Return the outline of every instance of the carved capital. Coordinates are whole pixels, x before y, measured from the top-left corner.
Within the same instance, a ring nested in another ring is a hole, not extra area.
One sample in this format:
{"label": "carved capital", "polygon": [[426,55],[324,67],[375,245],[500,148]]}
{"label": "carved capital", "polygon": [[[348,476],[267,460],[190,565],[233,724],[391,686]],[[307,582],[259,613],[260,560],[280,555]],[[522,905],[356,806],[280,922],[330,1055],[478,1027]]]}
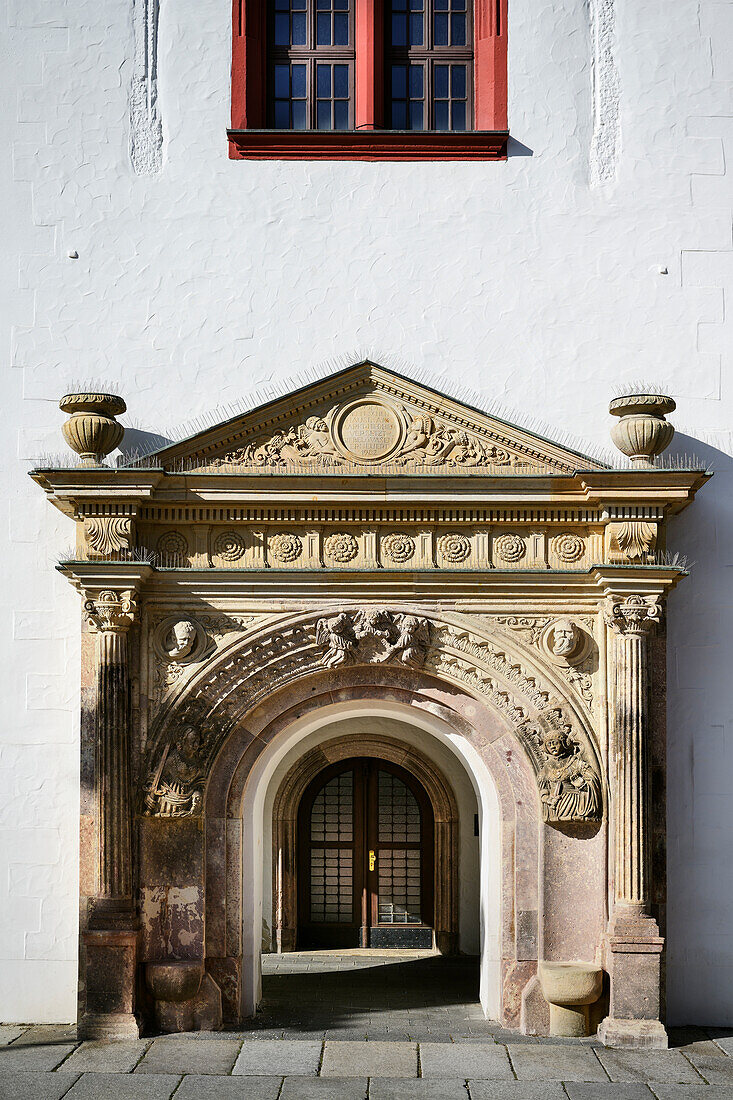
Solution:
{"label": "carved capital", "polygon": [[125,633],[135,621],[136,607],[133,590],[125,590],[118,592],[111,590],[102,590],[93,597],[85,598],[84,607],[84,614],[92,633]]}
{"label": "carved capital", "polygon": [[662,609],[661,598],[657,595],[646,595],[633,594],[617,597],[612,595],[605,600],[603,609],[606,622],[617,634],[631,636],[644,636],[652,633],[661,620]]}

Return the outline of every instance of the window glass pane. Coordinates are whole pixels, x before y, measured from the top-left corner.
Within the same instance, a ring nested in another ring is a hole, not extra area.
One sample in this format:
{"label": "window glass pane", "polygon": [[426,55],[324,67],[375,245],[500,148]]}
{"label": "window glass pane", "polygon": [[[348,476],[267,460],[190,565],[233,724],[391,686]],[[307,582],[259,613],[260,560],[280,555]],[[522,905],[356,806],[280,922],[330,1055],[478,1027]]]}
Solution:
{"label": "window glass pane", "polygon": [[294,13],[292,19],[292,45],[306,45],[306,18],[305,14]]}
{"label": "window glass pane", "polygon": [[409,111],[410,124],[409,128],[412,130],[423,130],[423,104],[419,101],[411,101],[410,104],[410,113]]}
{"label": "window glass pane", "polygon": [[276,13],[275,18],[275,45],[289,45],[290,24],[289,15],[286,13]]}
{"label": "window glass pane", "polygon": [[292,66],[292,94],[293,98],[306,98],[306,66],[302,64],[297,64]]}
{"label": "window glass pane", "polygon": [[423,94],[423,70],[422,66],[415,65],[411,65],[409,75],[409,84],[410,98],[422,98]]}
{"label": "window glass pane", "polygon": [[466,95],[466,65],[451,65],[451,94],[453,98],[465,99]]}
{"label": "window glass pane", "polygon": [[275,105],[275,128],[282,129],[290,129],[290,105],[288,100],[276,100]]}
{"label": "window glass pane", "polygon": [[306,104],[306,100],[298,100],[293,102],[292,107],[292,128],[296,130],[303,130],[307,129]]}
{"label": "window glass pane", "polygon": [[449,103],[445,100],[441,101],[436,101],[434,108],[434,129],[444,131],[449,129]]}
{"label": "window glass pane", "polygon": [[331,69],[330,65],[322,64],[318,64],[317,67],[316,93],[318,98],[326,98],[330,99],[331,93]]}
{"label": "window glass pane", "polygon": [[275,65],[275,97],[278,99],[288,99],[290,92],[290,81],[289,66],[285,65]]}
{"label": "window glass pane", "polygon": [[317,103],[317,128],[320,130],[331,130],[331,100],[319,100]]}
{"label": "window glass pane", "polygon": [[339,130],[344,130],[348,129],[348,100],[337,100],[334,105],[334,129]]}
{"label": "window glass pane", "polygon": [[407,130],[407,106],[405,100],[392,100],[392,109],[391,128],[397,130]]}
{"label": "window glass pane", "polygon": [[457,101],[452,104],[452,116],[451,120],[452,124],[451,128],[455,131],[465,131],[466,103],[461,101]]}
{"label": "window glass pane", "polygon": [[396,99],[402,99],[406,98],[407,90],[407,70],[405,65],[392,65],[392,96]]}
{"label": "window glass pane", "polygon": [[434,17],[434,42],[436,46],[443,46],[448,45],[448,14],[436,14]]}
{"label": "window glass pane", "polygon": [[348,99],[348,67],[345,65],[334,65],[334,72],[333,80],[334,88],[334,97],[337,99]]}
{"label": "window glass pane", "polygon": [[423,44],[423,15],[421,14],[411,14],[409,19],[410,33],[410,45],[416,46]]}
{"label": "window glass pane", "polygon": [[455,46],[466,44],[466,16],[463,14],[451,14],[451,44]]}
{"label": "window glass pane", "polygon": [[434,94],[436,99],[448,99],[448,94],[449,65],[436,65],[434,69]]}
{"label": "window glass pane", "polygon": [[407,45],[407,16],[393,13],[392,18],[392,42],[393,46],[403,46]]}
{"label": "window glass pane", "polygon": [[318,13],[317,18],[316,41],[317,45],[331,45],[331,17],[330,12],[325,14]]}
{"label": "window glass pane", "polygon": [[339,45],[349,45],[349,38],[348,15],[344,14],[336,14],[334,17],[334,44]]}

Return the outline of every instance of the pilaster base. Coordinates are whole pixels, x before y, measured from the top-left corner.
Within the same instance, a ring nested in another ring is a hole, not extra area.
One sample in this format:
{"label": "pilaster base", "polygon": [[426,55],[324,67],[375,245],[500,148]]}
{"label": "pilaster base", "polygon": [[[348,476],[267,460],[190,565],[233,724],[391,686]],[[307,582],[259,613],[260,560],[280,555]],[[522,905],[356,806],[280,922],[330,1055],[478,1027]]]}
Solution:
{"label": "pilaster base", "polygon": [[83,966],[84,996],[78,1027],[79,1037],[102,1039],[139,1037],[140,1029],[135,1013],[135,990],[137,962],[138,931],[113,928],[82,931]]}
{"label": "pilaster base", "polygon": [[598,1035],[607,1046],[637,1049],[667,1048],[668,1044],[666,1031],[660,1020],[661,959],[664,943],[655,920],[645,914],[616,914],[608,939],[608,960],[611,979],[610,1015],[600,1023]]}
{"label": "pilaster base", "polygon": [[620,1019],[608,1016],[602,1021],[598,1029],[598,1038],[608,1047],[626,1049],[666,1049],[668,1045],[668,1038],[665,1028],[659,1020],[640,1020]]}
{"label": "pilaster base", "polygon": [[141,1036],[141,1027],[135,1015],[131,1013],[87,1013],[82,1016],[78,1024],[77,1031],[79,1039],[113,1040],[136,1039]]}

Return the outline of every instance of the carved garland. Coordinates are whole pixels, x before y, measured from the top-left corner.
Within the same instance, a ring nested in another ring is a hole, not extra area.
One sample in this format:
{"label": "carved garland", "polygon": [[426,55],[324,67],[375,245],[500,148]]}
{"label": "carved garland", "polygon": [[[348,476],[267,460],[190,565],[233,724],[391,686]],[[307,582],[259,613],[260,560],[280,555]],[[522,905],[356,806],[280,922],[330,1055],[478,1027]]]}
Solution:
{"label": "carved garland", "polygon": [[[187,694],[160,716],[152,733],[145,794],[145,812],[163,817],[197,812],[211,764],[228,732],[257,702],[292,680],[310,672],[352,664],[394,664],[426,670],[461,683],[488,700],[514,728],[534,767],[547,821],[598,820],[602,811],[599,771],[591,737],[575,713],[568,715],[565,703],[495,644],[464,629],[407,613],[370,608],[325,615],[315,621],[285,624],[231,652],[226,668],[209,665],[202,676],[190,682]],[[560,796],[566,791],[581,790],[583,799]]]}

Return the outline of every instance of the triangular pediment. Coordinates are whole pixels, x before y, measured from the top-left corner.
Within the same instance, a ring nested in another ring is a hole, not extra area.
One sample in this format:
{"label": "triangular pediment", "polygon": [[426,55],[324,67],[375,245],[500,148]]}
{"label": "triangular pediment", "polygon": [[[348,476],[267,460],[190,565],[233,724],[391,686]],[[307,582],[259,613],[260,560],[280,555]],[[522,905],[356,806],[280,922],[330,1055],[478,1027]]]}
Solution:
{"label": "triangular pediment", "polygon": [[367,360],[284,395],[147,456],[144,464],[154,461],[169,471],[294,474],[334,473],[395,474],[406,473],[567,475],[578,469],[598,470],[607,468],[603,463],[439,392]]}

